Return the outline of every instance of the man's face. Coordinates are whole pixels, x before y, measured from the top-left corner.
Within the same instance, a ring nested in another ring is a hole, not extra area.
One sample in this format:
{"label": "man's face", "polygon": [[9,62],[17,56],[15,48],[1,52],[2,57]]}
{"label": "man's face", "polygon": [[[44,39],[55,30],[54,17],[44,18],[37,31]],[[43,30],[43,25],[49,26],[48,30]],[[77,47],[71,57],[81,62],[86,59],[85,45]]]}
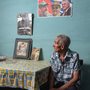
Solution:
{"label": "man's face", "polygon": [[65,11],[66,10],[70,7],[70,3],[66,1],[63,1],[62,3],[62,7]]}
{"label": "man's face", "polygon": [[42,12],[48,11],[47,10],[47,6],[44,6],[40,8]]}
{"label": "man's face", "polygon": [[58,52],[61,50],[62,43],[60,46],[60,43],[58,42],[60,42],[58,38],[56,38],[53,45],[55,51]]}
{"label": "man's face", "polygon": [[60,5],[52,5],[53,16],[54,15],[55,16],[60,13]]}

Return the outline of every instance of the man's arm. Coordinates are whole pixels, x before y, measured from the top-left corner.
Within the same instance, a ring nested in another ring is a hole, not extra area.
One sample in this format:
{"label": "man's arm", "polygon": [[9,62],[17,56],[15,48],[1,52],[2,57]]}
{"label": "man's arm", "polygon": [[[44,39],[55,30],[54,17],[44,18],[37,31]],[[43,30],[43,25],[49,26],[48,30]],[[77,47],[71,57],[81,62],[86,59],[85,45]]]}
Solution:
{"label": "man's arm", "polygon": [[75,84],[79,77],[79,71],[74,71],[72,77],[73,78],[58,89],[59,90],[66,90],[67,89]]}

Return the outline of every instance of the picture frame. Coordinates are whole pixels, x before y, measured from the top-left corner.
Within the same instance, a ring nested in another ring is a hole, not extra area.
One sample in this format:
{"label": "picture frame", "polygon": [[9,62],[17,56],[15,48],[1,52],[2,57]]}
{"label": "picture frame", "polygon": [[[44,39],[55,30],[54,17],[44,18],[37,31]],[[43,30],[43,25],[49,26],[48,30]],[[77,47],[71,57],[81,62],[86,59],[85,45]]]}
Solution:
{"label": "picture frame", "polygon": [[39,48],[33,47],[32,50],[31,56],[31,60],[35,60],[38,61],[40,57],[40,54],[41,48]]}
{"label": "picture frame", "polygon": [[33,33],[33,14],[31,13],[19,13],[17,16],[17,33],[20,35],[32,35]]}
{"label": "picture frame", "polygon": [[32,39],[28,39],[16,38],[15,43],[14,51],[13,58],[22,59],[29,59],[30,55],[31,55],[32,47]]}

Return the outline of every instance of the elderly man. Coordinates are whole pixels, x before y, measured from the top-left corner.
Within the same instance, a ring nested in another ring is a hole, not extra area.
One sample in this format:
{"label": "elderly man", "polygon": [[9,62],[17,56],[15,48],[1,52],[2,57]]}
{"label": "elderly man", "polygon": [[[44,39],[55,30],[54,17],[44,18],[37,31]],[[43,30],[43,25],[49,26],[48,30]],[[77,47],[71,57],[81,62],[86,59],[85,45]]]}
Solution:
{"label": "elderly man", "polygon": [[63,11],[62,16],[70,16],[71,14],[71,10],[70,1],[68,0],[63,0],[62,3],[62,7]]}
{"label": "elderly man", "polygon": [[76,52],[69,49],[69,46],[71,41],[69,37],[65,35],[58,35],[55,40],[53,45],[54,49],[54,52],[52,53],[50,62],[51,64],[51,69],[50,84],[50,90],[78,90],[79,82],[80,81],[79,78],[79,69],[80,71],[79,62],[79,54]]}

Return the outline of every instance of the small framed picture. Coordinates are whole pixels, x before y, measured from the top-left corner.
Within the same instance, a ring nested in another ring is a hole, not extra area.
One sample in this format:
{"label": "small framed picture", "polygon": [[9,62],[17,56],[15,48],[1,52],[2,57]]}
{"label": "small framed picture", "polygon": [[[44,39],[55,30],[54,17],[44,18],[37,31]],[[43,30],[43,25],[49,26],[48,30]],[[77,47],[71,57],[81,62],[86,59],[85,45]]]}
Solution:
{"label": "small framed picture", "polygon": [[39,48],[33,47],[32,50],[31,56],[31,60],[35,60],[38,61],[40,56],[40,52],[41,48]]}
{"label": "small framed picture", "polygon": [[32,23],[33,19],[33,14],[31,13],[19,13],[17,16],[17,31],[18,29],[17,33],[20,35],[32,35],[32,31],[33,25]]}
{"label": "small framed picture", "polygon": [[32,39],[28,39],[16,38],[15,45],[13,58],[25,59],[29,59],[30,55],[31,55],[32,47]]}

